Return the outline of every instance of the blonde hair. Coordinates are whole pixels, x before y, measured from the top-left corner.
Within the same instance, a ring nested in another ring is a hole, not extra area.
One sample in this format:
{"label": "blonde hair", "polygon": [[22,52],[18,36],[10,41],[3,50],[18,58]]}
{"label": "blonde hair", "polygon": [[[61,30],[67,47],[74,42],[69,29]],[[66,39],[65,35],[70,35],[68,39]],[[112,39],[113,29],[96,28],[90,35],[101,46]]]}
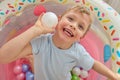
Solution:
{"label": "blonde hair", "polygon": [[81,5],[77,5],[75,6],[74,6],[68,9],[64,12],[62,16],[68,12],[73,10],[74,11],[80,11],[78,12],[86,14],[90,16],[90,20],[91,24],[89,25],[90,27],[94,19],[94,17],[92,13],[89,9],[90,8],[85,7],[87,6]]}

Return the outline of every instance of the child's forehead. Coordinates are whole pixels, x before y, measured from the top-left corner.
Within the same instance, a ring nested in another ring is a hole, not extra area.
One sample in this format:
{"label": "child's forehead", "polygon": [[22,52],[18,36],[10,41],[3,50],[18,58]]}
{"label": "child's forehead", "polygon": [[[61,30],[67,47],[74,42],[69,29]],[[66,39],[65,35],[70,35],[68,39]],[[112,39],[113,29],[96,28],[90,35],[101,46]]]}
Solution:
{"label": "child's forehead", "polygon": [[74,16],[77,15],[81,15],[83,13],[78,12],[80,11],[71,10],[67,12],[66,15]]}
{"label": "child's forehead", "polygon": [[66,15],[75,16],[79,16],[77,17],[82,16],[85,15],[83,14],[90,16],[88,14],[81,12],[78,10],[71,10],[67,12]]}
{"label": "child's forehead", "polygon": [[[72,12],[73,13],[79,15],[85,15],[83,14],[90,16],[91,16],[91,14],[88,8],[84,6],[77,5],[73,7],[72,7],[65,11],[62,15],[63,16]],[[91,20],[92,22],[92,19]]]}

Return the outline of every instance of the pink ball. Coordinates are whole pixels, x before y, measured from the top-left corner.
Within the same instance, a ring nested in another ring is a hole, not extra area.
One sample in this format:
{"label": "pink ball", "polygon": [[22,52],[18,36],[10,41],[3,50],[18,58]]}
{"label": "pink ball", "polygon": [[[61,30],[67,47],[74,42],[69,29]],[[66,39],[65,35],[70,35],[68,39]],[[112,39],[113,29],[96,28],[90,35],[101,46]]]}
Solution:
{"label": "pink ball", "polygon": [[39,16],[40,14],[44,12],[45,14],[46,10],[45,7],[41,5],[39,5],[35,7],[34,10],[34,14],[35,16]]}
{"label": "pink ball", "polygon": [[15,74],[20,74],[22,71],[22,66],[20,65],[16,65],[13,70]]}
{"label": "pink ball", "polygon": [[25,78],[25,74],[23,73],[21,73],[16,76],[16,80],[24,80]]}

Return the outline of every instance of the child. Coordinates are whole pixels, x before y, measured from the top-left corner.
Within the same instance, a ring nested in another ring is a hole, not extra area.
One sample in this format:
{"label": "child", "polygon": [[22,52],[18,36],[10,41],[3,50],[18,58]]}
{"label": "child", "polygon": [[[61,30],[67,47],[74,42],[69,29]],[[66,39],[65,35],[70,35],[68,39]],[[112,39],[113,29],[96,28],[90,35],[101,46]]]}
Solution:
{"label": "child", "polygon": [[[84,70],[88,70],[93,69],[99,73],[107,77],[112,80],[120,80],[120,75],[114,73],[106,67],[101,63],[93,59],[89,54],[84,48],[81,44],[78,43],[78,42],[86,33],[90,27],[92,20],[91,15],[87,8],[86,8],[83,6],[77,6],[67,10],[60,18],[59,16],[59,21],[55,29],[53,28],[47,27],[42,25],[41,20],[42,14],[37,21],[34,26],[33,26],[21,34],[13,39],[9,41],[1,47],[0,52],[0,63],[8,63],[12,61],[16,60],[19,58],[26,57],[24,56],[33,54],[34,58],[35,80],[70,80],[71,78],[70,72],[74,66],[81,66]],[[54,33],[52,34],[49,33]]]}

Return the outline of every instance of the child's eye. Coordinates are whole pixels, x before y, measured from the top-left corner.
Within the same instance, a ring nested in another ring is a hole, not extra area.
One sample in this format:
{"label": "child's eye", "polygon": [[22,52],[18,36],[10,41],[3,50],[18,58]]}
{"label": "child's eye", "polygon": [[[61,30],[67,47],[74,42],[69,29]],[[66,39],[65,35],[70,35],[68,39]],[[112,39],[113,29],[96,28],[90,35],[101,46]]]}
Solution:
{"label": "child's eye", "polygon": [[69,22],[70,21],[73,21],[73,18],[72,17],[68,17]]}
{"label": "child's eye", "polygon": [[80,30],[84,30],[84,27],[82,25],[78,25],[78,27]]}

